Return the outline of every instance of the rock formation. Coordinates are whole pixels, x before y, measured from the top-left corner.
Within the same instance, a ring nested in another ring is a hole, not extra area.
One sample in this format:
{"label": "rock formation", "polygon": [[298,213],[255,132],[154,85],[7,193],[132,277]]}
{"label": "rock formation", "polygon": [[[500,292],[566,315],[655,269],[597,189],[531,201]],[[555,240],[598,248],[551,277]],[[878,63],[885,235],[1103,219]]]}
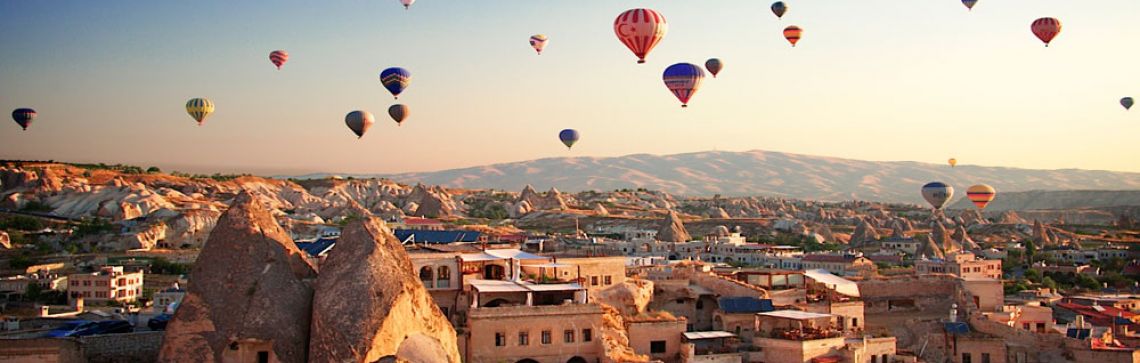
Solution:
{"label": "rock formation", "polygon": [[310,283],[316,276],[314,269],[303,257],[293,242],[256,198],[246,191],[237,197],[228,211],[220,218],[191,273],[192,283],[185,298],[167,328],[158,361],[176,362],[232,361],[240,355],[252,356],[254,350],[269,350],[271,361],[290,362],[305,362],[309,338],[309,323],[313,293]]}
{"label": "rock formation", "polygon": [[0,248],[5,249],[11,249],[12,247],[10,240],[9,234],[5,231],[0,231]]}
{"label": "rock formation", "polygon": [[941,249],[942,253],[947,254],[961,250],[962,246],[956,243],[951,237],[949,233],[943,225],[942,223],[938,223],[936,222],[933,227],[930,236],[934,242]]}
{"label": "rock formation", "polygon": [[535,210],[564,210],[568,208],[564,198],[560,192],[555,188],[551,188],[544,196],[535,191],[532,186],[527,185],[520,194],[518,202],[527,202]]}
{"label": "rock formation", "polygon": [[520,200],[513,205],[508,211],[511,218],[519,218],[533,211],[533,209],[530,203],[524,200]]}
{"label": "rock formation", "polygon": [[1003,224],[1024,224],[1027,222],[1020,217],[1019,217],[1017,213],[1012,210],[1007,210],[1001,214],[998,220],[998,223]]}
{"label": "rock formation", "polygon": [[608,210],[604,205],[600,203],[596,203],[594,206],[593,210],[597,216],[606,216],[610,215]]}
{"label": "rock formation", "polygon": [[[447,217],[455,215],[458,209],[455,203],[447,192],[441,188],[437,187],[429,188],[419,183],[407,198],[407,204],[415,203],[416,207],[411,211],[411,215],[418,216],[423,216],[432,218]],[[406,204],[405,209],[409,209]]]}
{"label": "rock formation", "polygon": [[928,258],[936,258],[940,259],[945,257],[945,255],[940,247],[930,235],[928,235],[920,241],[916,251],[916,256],[924,256]]}
{"label": "rock formation", "polygon": [[679,216],[675,211],[669,211],[668,215],[663,219],[658,230],[656,237],[657,241],[668,242],[686,242],[691,240],[692,238],[685,228],[683,222]]}
{"label": "rock formation", "polygon": [[959,225],[956,229],[954,233],[951,237],[953,241],[964,249],[969,250],[977,250],[981,248],[968,234],[966,229],[963,225]]}
{"label": "rock formation", "polygon": [[708,218],[729,219],[731,217],[728,212],[723,209],[724,208],[716,207],[709,210],[706,214]]}
{"label": "rock formation", "polygon": [[455,331],[433,302],[431,297],[414,274],[412,264],[400,243],[380,221],[372,217],[353,222],[345,228],[339,241],[323,264],[317,281],[313,309],[309,362],[373,362],[383,357],[393,355],[397,358],[413,362],[460,362]]}
{"label": "rock formation", "polygon": [[635,316],[646,312],[647,307],[653,297],[654,286],[653,281],[637,279],[629,279],[623,283],[610,286],[591,295],[592,301],[599,302],[615,308],[619,310],[623,316]]}
{"label": "rock formation", "polygon": [[852,247],[859,247],[864,245],[869,242],[877,241],[881,237],[876,228],[869,223],[865,218],[857,225],[850,238],[849,243]]}

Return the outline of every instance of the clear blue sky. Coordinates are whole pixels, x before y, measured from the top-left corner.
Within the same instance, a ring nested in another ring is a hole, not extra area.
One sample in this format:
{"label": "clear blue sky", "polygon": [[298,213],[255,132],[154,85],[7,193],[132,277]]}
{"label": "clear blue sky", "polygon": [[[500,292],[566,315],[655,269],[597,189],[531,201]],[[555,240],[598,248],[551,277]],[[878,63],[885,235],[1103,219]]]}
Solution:
{"label": "clear blue sky", "polygon": [[[1140,99],[1140,0],[981,0],[971,13],[956,0],[789,1],[789,13],[778,21],[761,1],[504,1],[420,0],[407,12],[395,0],[313,1],[36,1],[0,1],[0,109],[35,107],[40,116],[26,133],[9,120],[0,125],[0,157],[127,163],[193,171],[248,171],[258,173],[320,171],[381,173],[430,170],[557,156],[613,156],[626,154],[758,149],[874,160],[915,160],[941,163],[953,155],[960,163],[1035,168],[1078,168],[1140,171],[1140,107],[1126,113],[1116,102],[1126,94]],[[625,9],[645,6],[666,15],[670,30],[644,66],[613,35],[612,20]],[[707,79],[687,110],[681,108],[659,79],[663,68],[677,62],[703,63],[708,57],[719,57],[727,64],[718,79]],[[378,81],[379,70],[399,65],[413,72],[412,84],[399,101],[411,106],[411,118],[398,128],[385,111],[394,102]],[[1061,18],[1065,29],[1048,49],[1030,34],[1029,23],[1042,15]],[[344,126],[343,115],[357,108],[375,113],[378,123],[359,141]],[[209,97],[218,107],[204,127],[197,127],[182,107],[192,97]],[[563,127],[580,130],[583,140],[569,153],[556,139]],[[798,48],[791,49],[779,33],[790,23],[806,29]],[[543,56],[536,56],[526,41],[535,32],[551,37]],[[290,51],[290,62],[277,72],[266,57],[274,48]]]}

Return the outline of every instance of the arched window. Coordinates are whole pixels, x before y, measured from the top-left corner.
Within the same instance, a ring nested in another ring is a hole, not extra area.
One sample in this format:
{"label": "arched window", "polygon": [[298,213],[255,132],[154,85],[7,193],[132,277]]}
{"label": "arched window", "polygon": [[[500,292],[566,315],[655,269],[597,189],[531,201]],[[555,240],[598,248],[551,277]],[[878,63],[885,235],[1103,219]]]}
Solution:
{"label": "arched window", "polygon": [[450,270],[448,266],[439,266],[438,270],[436,278],[437,278],[437,282],[436,287],[441,288],[448,288],[450,284]]}
{"label": "arched window", "polygon": [[433,288],[433,270],[431,266],[425,266],[420,269],[419,277],[424,286],[428,288]]}

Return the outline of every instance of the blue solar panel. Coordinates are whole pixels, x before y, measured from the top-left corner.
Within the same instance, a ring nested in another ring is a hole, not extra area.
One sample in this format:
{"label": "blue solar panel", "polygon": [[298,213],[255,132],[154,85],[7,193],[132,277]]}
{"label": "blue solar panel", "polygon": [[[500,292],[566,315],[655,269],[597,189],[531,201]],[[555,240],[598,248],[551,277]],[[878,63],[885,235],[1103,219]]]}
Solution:
{"label": "blue solar panel", "polygon": [[771,300],[767,299],[760,299],[753,297],[721,297],[718,301],[721,310],[726,313],[753,313],[770,312],[775,310]]}
{"label": "blue solar panel", "polygon": [[1084,339],[1088,338],[1091,334],[1091,330],[1087,329],[1069,328],[1066,333],[1066,336],[1070,338],[1080,339]]}
{"label": "blue solar panel", "polygon": [[311,256],[316,257],[325,252],[333,247],[338,240],[335,238],[322,238],[312,242],[303,242],[295,243],[297,247]]}
{"label": "blue solar panel", "polygon": [[418,243],[444,243],[467,242],[476,242],[480,238],[481,232],[458,230],[437,231],[433,230],[418,230],[396,229],[393,234],[402,242],[406,241]]}
{"label": "blue solar panel", "polygon": [[969,325],[965,322],[946,322],[944,325],[947,333],[958,335],[967,334],[970,332]]}

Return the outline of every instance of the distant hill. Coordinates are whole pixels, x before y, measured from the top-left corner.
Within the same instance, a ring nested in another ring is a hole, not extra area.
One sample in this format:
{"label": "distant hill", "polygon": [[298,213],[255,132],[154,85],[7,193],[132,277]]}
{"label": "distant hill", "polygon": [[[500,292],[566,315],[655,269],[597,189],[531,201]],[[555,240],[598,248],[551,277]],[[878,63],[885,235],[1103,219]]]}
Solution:
{"label": "distant hill", "polygon": [[936,180],[952,184],[960,196],[970,184],[983,183],[993,185],[1001,193],[1034,190],[1140,190],[1140,173],[1082,170],[1041,170],[963,165],[953,168],[946,165],[915,162],[877,162],[764,151],[730,152],[712,151],[661,156],[642,154],[606,158],[586,157],[563,157],[430,172],[380,175],[400,182],[434,184],[454,187],[520,190],[528,183],[540,189],[555,187],[563,191],[606,190],[641,187],[665,191],[676,195],[705,196],[720,194],[727,196],[764,195],[831,201],[856,199],[920,203],[919,189],[925,183]]}
{"label": "distant hill", "polygon": [[[1099,190],[1082,190],[1052,191],[1035,190],[1023,192],[999,192],[998,196],[987,206],[986,210],[992,212],[996,211],[1015,210],[1023,211],[1028,210],[1076,209],[1089,209],[1128,206],[1140,206],[1140,191],[1136,190],[1121,191]],[[948,208],[957,209],[972,208],[972,204],[964,196],[960,199]]]}

